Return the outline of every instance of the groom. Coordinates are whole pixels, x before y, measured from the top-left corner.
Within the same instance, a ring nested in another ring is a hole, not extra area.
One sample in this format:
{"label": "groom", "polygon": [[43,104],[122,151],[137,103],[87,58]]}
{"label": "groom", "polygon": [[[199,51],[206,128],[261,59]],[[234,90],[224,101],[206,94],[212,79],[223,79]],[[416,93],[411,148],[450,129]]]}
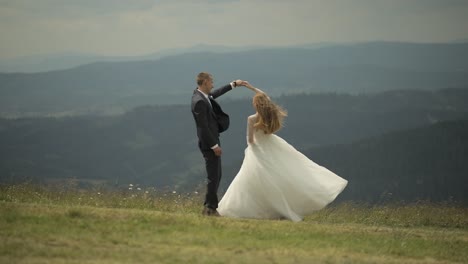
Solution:
{"label": "groom", "polygon": [[217,211],[218,203],[218,199],[217,192],[222,174],[221,165],[221,160],[222,150],[220,145],[219,134],[227,130],[229,126],[229,116],[223,112],[219,104],[214,99],[220,96],[238,86],[244,86],[244,81],[238,80],[232,82],[220,88],[213,90],[213,79],[212,75],[206,72],[200,72],[196,79],[198,87],[193,93],[191,108],[194,119],[196,124],[199,148],[202,153],[205,160],[208,181],[207,186],[207,190],[204,203],[203,215],[214,216],[220,216]]}

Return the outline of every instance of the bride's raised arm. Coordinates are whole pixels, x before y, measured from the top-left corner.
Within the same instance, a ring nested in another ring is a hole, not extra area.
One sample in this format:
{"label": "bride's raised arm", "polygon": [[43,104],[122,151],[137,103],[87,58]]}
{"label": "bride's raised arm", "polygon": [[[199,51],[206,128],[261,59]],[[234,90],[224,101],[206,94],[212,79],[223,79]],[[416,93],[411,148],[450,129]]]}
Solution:
{"label": "bride's raised arm", "polygon": [[245,81],[244,82],[244,86],[249,89],[255,92],[256,93],[266,93],[264,92],[258,88],[252,86],[249,82]]}

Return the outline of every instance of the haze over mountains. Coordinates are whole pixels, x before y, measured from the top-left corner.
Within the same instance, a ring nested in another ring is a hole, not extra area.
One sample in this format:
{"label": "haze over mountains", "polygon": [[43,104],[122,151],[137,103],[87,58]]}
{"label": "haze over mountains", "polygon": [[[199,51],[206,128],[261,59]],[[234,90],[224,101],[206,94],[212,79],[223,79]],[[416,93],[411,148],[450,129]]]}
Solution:
{"label": "haze over mountains", "polygon": [[[429,199],[439,201],[453,199],[468,203],[467,191],[468,153],[468,89],[449,89],[434,92],[428,91],[392,91],[369,95],[338,95],[330,94],[285,96],[275,99],[289,111],[285,128],[279,132],[280,136],[315,161],[338,173],[351,182],[342,197],[349,200],[378,201],[385,192],[392,193],[397,200]],[[0,183],[21,182],[27,180],[43,183],[65,183],[72,178],[83,187],[103,186],[121,188],[131,184],[147,187],[168,188],[179,191],[194,191],[204,182],[205,176],[203,160],[196,146],[197,139],[189,105],[174,105],[170,106],[143,106],[119,116],[84,116],[53,118],[0,119]],[[223,178],[221,192],[225,189],[240,168],[246,143],[246,117],[252,113],[251,101],[247,99],[223,100],[223,108],[231,115],[231,128],[222,134],[223,156]]]}
{"label": "haze over mountains", "polygon": [[[264,89],[275,97],[283,94],[333,92],[352,94],[404,89],[423,90],[468,87],[468,43],[447,43],[433,44],[378,42],[364,43],[307,47],[273,48],[215,52],[198,52],[167,56],[151,60],[124,62],[98,62],[69,69],[38,73],[0,73],[0,113],[4,116],[49,115],[68,115],[88,113],[98,114],[121,113],[136,106],[148,104],[182,104],[187,103],[195,86],[194,78],[199,71],[209,71],[215,75],[215,84],[219,86],[234,79],[240,78],[248,80],[255,85]],[[247,97],[250,92],[243,90],[232,93],[231,98]]]}
{"label": "haze over mountains", "polygon": [[135,56],[107,56],[95,54],[74,52],[53,54],[35,55],[24,56],[15,58],[0,60],[0,72],[9,73],[34,73],[61,70],[72,68],[83,65],[99,62],[139,61],[146,60],[156,60],[166,56],[174,55],[178,55],[186,53],[203,52],[217,52],[215,53],[242,51],[257,49],[261,49],[261,47],[230,47],[218,45],[210,45],[201,44],[188,48],[180,48],[168,49],[157,52],[151,54]]}
{"label": "haze over mountains", "polygon": [[[216,87],[238,78],[245,79],[266,91],[290,112],[285,127],[278,134],[316,162],[329,168],[348,180],[349,185],[339,199],[378,202],[389,198],[410,201],[421,199],[440,201],[454,200],[468,203],[468,43],[441,43],[437,44],[373,42],[341,45],[329,44],[302,47],[264,48],[258,47],[226,51],[223,46],[207,51],[202,47],[196,52],[172,54],[139,60],[98,62],[67,69],[36,73],[0,73],[0,184],[29,180],[42,183],[63,183],[73,179],[82,187],[109,186],[123,188],[130,183],[137,185],[188,191],[198,188],[205,179],[204,164],[196,145],[197,139],[189,105],[197,72],[208,71],[214,74]],[[222,135],[224,171],[221,192],[225,189],[237,172],[242,161],[245,144],[246,117],[252,113],[251,92],[243,88],[237,88],[220,98],[223,108],[231,117],[231,128]]]}

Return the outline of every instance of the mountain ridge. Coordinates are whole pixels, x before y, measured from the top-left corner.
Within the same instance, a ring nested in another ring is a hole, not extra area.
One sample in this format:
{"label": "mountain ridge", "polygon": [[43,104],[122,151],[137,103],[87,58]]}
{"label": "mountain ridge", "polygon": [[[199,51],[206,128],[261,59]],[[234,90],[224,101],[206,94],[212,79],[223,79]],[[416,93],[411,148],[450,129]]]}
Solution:
{"label": "mountain ridge", "polygon": [[431,125],[400,131],[391,132],[357,141],[349,144],[327,146],[306,150],[305,154],[324,166],[331,168],[339,175],[348,179],[349,184],[339,199],[343,200],[350,199],[369,202],[410,201],[427,200],[435,202],[446,201],[453,201],[468,204],[468,167],[466,163],[468,156],[468,119],[450,121],[444,121]]}
{"label": "mountain ridge", "polygon": [[[198,149],[194,123],[188,104],[172,106],[151,105],[138,107],[124,114],[115,116],[85,116],[7,119],[0,119],[0,182],[7,182],[28,179],[41,182],[62,181],[73,178],[83,182],[104,182],[108,185],[119,186],[131,183],[160,187],[169,186],[178,190],[196,188],[204,178],[204,165]],[[311,158],[346,177],[351,174],[340,169],[351,155],[349,150],[332,152],[332,160],[325,150],[321,150],[322,156],[316,159],[316,150],[322,148],[335,149],[332,145],[349,144],[384,134],[434,125],[446,121],[457,122],[468,119],[468,89],[447,89],[433,92],[427,91],[392,91],[376,94],[352,95],[334,94],[281,96],[272,98],[289,111],[284,128],[277,133],[301,152],[307,153],[312,149]],[[245,141],[246,119],[253,111],[250,99],[234,99],[224,95],[219,100],[225,111],[231,115],[231,128],[222,134],[224,172],[222,188],[226,187],[239,168],[246,145]],[[432,137],[426,144],[438,145]],[[359,175],[352,178],[359,180]],[[403,155],[393,155],[397,158]]]}
{"label": "mountain ridge", "polygon": [[[223,53],[198,52],[169,56],[156,60],[124,62],[102,62],[81,66],[71,69],[51,72],[30,74],[0,74],[0,114],[5,115],[16,115],[20,116],[24,113],[35,113],[44,115],[65,112],[74,113],[97,113],[119,108],[121,112],[139,105],[152,104],[184,104],[195,86],[194,76],[201,71],[207,71],[213,74],[217,85],[239,78],[248,80],[253,84],[268,91],[273,96],[284,94],[307,92],[312,93],[329,92],[352,93],[375,93],[388,90],[409,89],[431,90],[435,89],[468,87],[468,44],[418,44],[377,42],[345,45],[335,45],[316,48],[275,48]],[[239,98],[247,96],[250,92],[245,89],[232,96]]]}

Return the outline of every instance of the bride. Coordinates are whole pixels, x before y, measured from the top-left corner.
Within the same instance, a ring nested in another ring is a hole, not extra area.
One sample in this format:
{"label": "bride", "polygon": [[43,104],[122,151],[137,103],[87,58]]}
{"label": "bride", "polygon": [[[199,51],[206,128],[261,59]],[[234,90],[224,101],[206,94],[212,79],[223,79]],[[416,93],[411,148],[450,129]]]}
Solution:
{"label": "bride", "polygon": [[282,127],[282,122],[287,112],[277,105],[262,91],[245,82],[245,86],[255,92],[253,103],[256,113],[248,117],[247,126],[247,146],[243,163],[238,173],[230,185],[219,204],[218,211],[222,216],[238,218],[287,219],[294,221],[301,221],[305,215],[321,209],[334,200],[347,184],[346,180],[312,161],[274,133]]}

